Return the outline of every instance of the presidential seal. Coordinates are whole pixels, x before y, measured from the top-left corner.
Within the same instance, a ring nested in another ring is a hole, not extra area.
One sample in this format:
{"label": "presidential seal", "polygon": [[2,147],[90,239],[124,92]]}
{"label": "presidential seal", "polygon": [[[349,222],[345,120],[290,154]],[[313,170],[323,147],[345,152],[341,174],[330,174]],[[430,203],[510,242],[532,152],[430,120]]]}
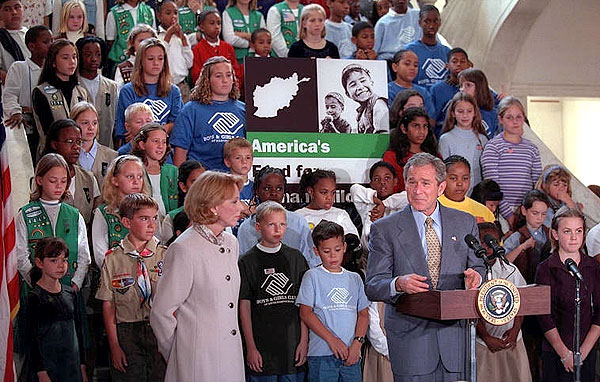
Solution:
{"label": "presidential seal", "polygon": [[485,321],[493,325],[503,325],[514,319],[518,312],[520,307],[520,295],[516,286],[507,280],[503,279],[494,279],[484,283],[480,288],[477,299],[477,305],[480,314]]}

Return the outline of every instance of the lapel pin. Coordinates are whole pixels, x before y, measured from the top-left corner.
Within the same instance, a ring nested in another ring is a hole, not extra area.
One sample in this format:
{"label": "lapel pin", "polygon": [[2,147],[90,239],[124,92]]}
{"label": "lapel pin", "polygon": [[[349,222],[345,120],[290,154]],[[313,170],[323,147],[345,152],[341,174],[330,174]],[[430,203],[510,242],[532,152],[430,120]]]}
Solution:
{"label": "lapel pin", "polygon": [[451,235],[451,240],[454,241],[458,240],[457,239],[457,238],[454,234],[452,237]]}

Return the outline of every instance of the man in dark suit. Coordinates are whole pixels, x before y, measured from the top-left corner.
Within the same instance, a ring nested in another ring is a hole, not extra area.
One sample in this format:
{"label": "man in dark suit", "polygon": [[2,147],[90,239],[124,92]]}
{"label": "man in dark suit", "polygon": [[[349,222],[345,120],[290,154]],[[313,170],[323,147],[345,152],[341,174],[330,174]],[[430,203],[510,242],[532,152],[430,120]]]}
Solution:
{"label": "man in dark suit", "polygon": [[468,234],[478,235],[475,218],[463,212],[442,206],[437,200],[445,188],[445,166],[440,159],[424,152],[413,156],[404,167],[404,173],[407,196],[410,205],[404,209],[374,223],[371,230],[369,245],[370,249],[366,279],[366,294],[370,300],[386,302],[385,326],[393,373],[395,382],[436,381],[455,381],[465,378],[465,343],[467,336],[465,321],[438,321],[405,315],[396,311],[394,305],[400,295],[424,292],[432,289],[445,290],[477,288],[482,282],[484,271],[483,264],[465,244],[464,237]]}

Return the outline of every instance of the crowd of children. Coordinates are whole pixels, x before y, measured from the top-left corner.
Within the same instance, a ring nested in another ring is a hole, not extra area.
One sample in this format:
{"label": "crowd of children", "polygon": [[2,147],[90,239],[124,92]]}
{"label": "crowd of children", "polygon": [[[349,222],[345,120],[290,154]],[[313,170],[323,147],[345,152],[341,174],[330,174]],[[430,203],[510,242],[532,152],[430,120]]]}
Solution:
{"label": "crowd of children", "polygon": [[[438,32],[444,16],[432,4],[415,9],[409,0],[375,0],[366,10],[358,0],[211,1],[187,0],[39,0],[0,0],[0,71],[4,128],[24,128],[35,169],[30,200],[16,215],[17,265],[21,280],[20,310],[15,325],[15,348],[19,375],[30,381],[91,381],[102,367],[109,368],[112,381],[163,381],[192,372],[207,376],[219,369],[245,373],[247,381],[392,381],[382,302],[368,302],[363,285],[372,223],[408,206],[403,167],[414,154],[425,152],[443,159],[446,167],[445,189],[438,200],[442,205],[474,215],[481,231],[503,241],[511,267],[493,259],[492,274],[520,286],[536,282],[553,286],[551,315],[516,319],[501,327],[477,323],[478,378],[488,381],[558,381],[573,372],[571,306],[565,306],[571,281],[560,263],[569,257],[578,263],[585,279],[582,336],[583,374],[586,381],[594,374],[595,346],[600,330],[598,264],[590,259],[600,251],[588,244],[591,258],[585,255],[583,205],[572,198],[570,173],[559,165],[542,166],[538,148],[522,136],[526,110],[518,99],[490,88],[486,76],[460,47],[452,48]],[[330,91],[324,98],[326,115],[317,128],[320,133],[389,133],[389,146],[380,160],[363,170],[369,183],[350,185],[351,203],[335,206],[338,174],[326,167],[302,173],[299,188],[305,204],[296,210],[284,203],[288,185],[284,170],[270,166],[253,167],[253,146],[245,137],[244,64],[246,57],[289,57],[387,61],[388,98],[374,92],[371,72],[349,61],[340,75],[345,94],[359,105],[356,128],[344,120],[344,96]],[[170,271],[200,275],[203,282],[213,282],[209,262],[169,257],[169,244],[193,252],[192,228],[214,245],[225,243],[239,252],[240,258],[227,258],[225,284],[232,301],[221,307],[212,299],[208,311],[226,315],[234,327],[229,334],[243,340],[243,352],[228,355],[213,332],[201,341],[204,364],[186,365],[197,356],[186,353],[181,330],[176,334],[173,321],[195,328],[196,303],[188,304],[188,294],[202,293],[200,283],[187,291]],[[220,178],[213,171],[231,173],[230,186],[240,194],[231,197],[226,224],[220,210],[188,205],[212,202],[205,194],[201,199],[191,191],[214,190],[214,199],[226,197],[213,189]],[[211,234],[207,227],[217,218],[220,231]]]}

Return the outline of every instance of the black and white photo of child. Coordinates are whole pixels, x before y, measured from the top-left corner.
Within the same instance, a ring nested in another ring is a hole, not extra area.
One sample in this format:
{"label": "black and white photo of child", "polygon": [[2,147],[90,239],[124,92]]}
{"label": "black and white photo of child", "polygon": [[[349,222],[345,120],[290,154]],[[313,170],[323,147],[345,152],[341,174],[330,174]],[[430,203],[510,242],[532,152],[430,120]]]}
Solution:
{"label": "black and white photo of child", "polygon": [[351,126],[341,115],[345,109],[343,96],[336,92],[330,92],[325,97],[325,103],[326,115],[321,121],[321,126],[319,130],[320,133],[351,133]]}
{"label": "black and white photo of child", "polygon": [[341,81],[347,96],[360,105],[356,111],[357,133],[389,133],[389,114],[386,97],[379,96],[374,90],[374,83],[369,70],[359,64],[352,63],[348,65],[342,70]]}

